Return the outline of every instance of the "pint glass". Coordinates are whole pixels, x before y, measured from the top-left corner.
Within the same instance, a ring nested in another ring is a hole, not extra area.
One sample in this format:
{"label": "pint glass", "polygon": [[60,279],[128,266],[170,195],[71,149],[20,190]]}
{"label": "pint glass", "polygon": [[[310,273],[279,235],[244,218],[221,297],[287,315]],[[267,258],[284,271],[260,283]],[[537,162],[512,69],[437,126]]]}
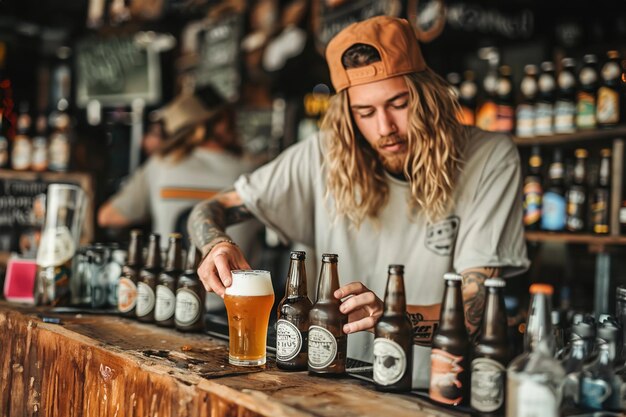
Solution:
{"label": "pint glass", "polygon": [[274,298],[270,272],[258,270],[234,270],[232,274],[232,283],[230,287],[226,288],[224,300],[228,315],[229,331],[229,363],[242,366],[258,366],[266,363],[266,341],[269,317]]}

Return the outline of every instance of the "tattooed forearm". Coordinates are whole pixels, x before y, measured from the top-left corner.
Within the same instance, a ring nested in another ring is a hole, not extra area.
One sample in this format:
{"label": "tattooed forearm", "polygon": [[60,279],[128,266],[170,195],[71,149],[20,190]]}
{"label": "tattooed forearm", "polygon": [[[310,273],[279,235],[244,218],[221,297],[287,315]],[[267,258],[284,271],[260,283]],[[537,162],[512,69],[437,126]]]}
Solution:
{"label": "tattooed forearm", "polygon": [[462,288],[466,326],[471,340],[476,340],[479,334],[485,305],[486,295],[486,290],[484,283],[487,278],[498,276],[501,271],[497,268],[478,268],[462,272],[463,282]]}
{"label": "tattooed forearm", "polygon": [[195,246],[201,249],[209,244],[219,238],[225,239],[230,239],[225,232],[226,227],[246,220],[252,217],[251,213],[247,210],[243,204],[228,207],[220,201],[219,196],[213,199],[204,201],[196,205],[189,216],[188,223],[188,228],[189,234]]}

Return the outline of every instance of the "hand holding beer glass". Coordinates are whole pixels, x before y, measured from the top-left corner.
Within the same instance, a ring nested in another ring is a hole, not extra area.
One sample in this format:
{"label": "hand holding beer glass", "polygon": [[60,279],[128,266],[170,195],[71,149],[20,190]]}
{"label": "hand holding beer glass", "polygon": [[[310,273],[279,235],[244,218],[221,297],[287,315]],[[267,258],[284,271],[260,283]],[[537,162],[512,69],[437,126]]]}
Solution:
{"label": "hand holding beer glass", "polygon": [[229,331],[229,363],[241,366],[258,366],[266,363],[266,342],[269,318],[274,300],[274,296],[270,272],[258,270],[233,270],[232,275],[232,284],[225,291],[224,300],[228,315]]}

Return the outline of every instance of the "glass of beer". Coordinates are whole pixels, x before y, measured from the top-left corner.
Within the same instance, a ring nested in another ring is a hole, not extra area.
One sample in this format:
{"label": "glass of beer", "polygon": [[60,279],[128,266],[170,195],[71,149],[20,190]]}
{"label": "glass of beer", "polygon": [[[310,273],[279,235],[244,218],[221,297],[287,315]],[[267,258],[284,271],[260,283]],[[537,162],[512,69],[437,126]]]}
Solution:
{"label": "glass of beer", "polygon": [[266,342],[269,318],[274,300],[274,296],[270,272],[259,270],[233,270],[232,275],[232,285],[226,288],[224,300],[228,315],[229,331],[229,363],[241,366],[258,366],[266,363]]}

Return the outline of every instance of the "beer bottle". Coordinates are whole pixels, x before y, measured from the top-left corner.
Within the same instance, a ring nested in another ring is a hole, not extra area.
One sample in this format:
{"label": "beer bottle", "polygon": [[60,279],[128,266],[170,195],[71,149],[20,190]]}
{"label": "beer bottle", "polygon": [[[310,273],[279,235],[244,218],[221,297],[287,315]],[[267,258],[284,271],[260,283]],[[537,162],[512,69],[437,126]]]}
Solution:
{"label": "beer bottle", "polygon": [[483,99],[477,111],[476,122],[476,126],[487,131],[496,131],[497,115],[496,93],[498,77],[498,68],[499,56],[497,52],[493,51],[487,55],[487,57],[489,68],[483,80]]}
{"label": "beer bottle", "polygon": [[29,170],[31,166],[32,154],[32,142],[30,137],[31,121],[31,117],[28,112],[29,108],[27,103],[23,102],[20,106],[20,113],[17,120],[17,133],[13,140],[13,147],[11,157],[11,165],[13,170],[20,171]]}
{"label": "beer bottle", "polygon": [[528,164],[528,172],[524,181],[523,194],[524,198],[523,207],[524,226],[529,230],[536,230],[540,229],[542,213],[543,185],[542,184],[542,161],[540,148],[537,144],[531,148],[531,155]]}
{"label": "beer bottle", "polygon": [[285,295],[279,304],[277,310],[276,363],[278,368],[286,370],[306,370],[308,365],[308,357],[307,350],[308,344],[309,314],[313,304],[307,296],[307,280],[305,264],[306,254],[301,251],[291,251],[290,262],[286,286]]}
{"label": "beer bottle", "polygon": [[123,266],[117,289],[117,303],[118,309],[123,316],[128,317],[136,317],[135,309],[137,302],[137,284],[140,271],[142,267],[142,232],[138,229],[132,229],[130,235],[130,241],[128,251],[128,258],[127,263]]}
{"label": "beer bottle", "polygon": [[340,375],[345,373],[347,350],[347,337],[342,328],[348,321],[348,316],[339,310],[341,302],[334,297],[334,293],[339,287],[339,280],[337,268],[338,254],[322,254],[322,266],[319,278],[317,292],[317,300],[310,311],[309,318],[308,365],[308,369],[311,374],[326,376]]}
{"label": "beer bottle", "polygon": [[610,403],[616,403],[616,408],[619,408],[619,393],[613,393],[612,384],[614,377],[614,370],[610,358],[609,346],[605,343],[599,343],[598,348],[598,355],[597,359],[588,365],[583,367],[580,379],[580,406],[586,409],[593,410],[604,410],[612,408]]}
{"label": "beer bottle", "polygon": [[592,129],[596,127],[596,110],[598,81],[597,60],[596,56],[592,54],[588,54],[583,57],[584,64],[580,71],[578,76],[580,87],[577,94],[576,101],[576,124],[578,129]]}
{"label": "beer bottle", "polygon": [[554,134],[553,122],[555,97],[556,91],[556,81],[554,73],[554,65],[551,61],[546,61],[541,64],[542,73],[539,77],[538,84],[539,93],[535,108],[535,136],[548,136]]}
{"label": "beer bottle", "polygon": [[524,69],[525,74],[520,85],[520,89],[521,99],[516,109],[516,135],[519,137],[533,137],[535,133],[535,105],[537,97],[538,86],[537,81],[537,67],[534,65],[526,65]]}
{"label": "beer bottle", "polygon": [[204,328],[204,312],[206,291],[197,274],[197,269],[201,261],[201,257],[199,252],[194,245],[190,245],[188,252],[186,265],[184,273],[180,277],[178,281],[176,293],[176,299],[175,322],[177,330],[185,332],[201,332]]}
{"label": "beer bottle", "polygon": [[[0,169],[4,169],[8,167],[10,158],[9,155],[9,142],[7,138],[4,134],[3,125],[3,113],[4,111],[2,107],[2,103],[0,101]],[[1,94],[0,97],[1,100]]]}
{"label": "beer bottle", "polygon": [[502,65],[499,69],[499,74],[496,89],[496,100],[497,114],[496,129],[498,132],[511,133],[513,132],[514,124],[514,113],[513,92],[511,76],[511,67],[507,65]]}
{"label": "beer bottle", "polygon": [[567,194],[567,212],[566,227],[569,232],[581,232],[586,229],[587,217],[587,188],[586,184],[587,174],[587,158],[588,154],[586,149],[576,149],[575,154],[576,160],[574,168],[574,176],[572,185],[569,188]]}
{"label": "beer bottle", "polygon": [[607,53],[609,60],[603,65],[601,73],[602,79],[602,83],[598,90],[596,114],[597,122],[598,126],[603,128],[612,127],[620,123],[620,117],[624,109],[620,108],[624,105],[622,97],[623,93],[622,89],[622,78],[623,72],[620,63],[619,51],[612,50]]}
{"label": "beer bottle", "polygon": [[469,363],[470,343],[464,319],[464,312],[461,288],[462,276],[454,273],[444,273],[445,287],[441,310],[439,325],[433,337],[431,356],[431,370],[429,394],[431,399],[440,403],[455,406],[466,402],[469,391],[469,376],[470,370]]}
{"label": "beer bottle", "polygon": [[555,148],[553,159],[549,169],[549,185],[546,190],[543,197],[542,224],[542,229],[552,231],[560,231],[564,229],[566,221],[566,204],[564,182],[563,178],[564,174],[564,170],[562,158],[562,152],[560,148]]}
{"label": "beer bottle", "polygon": [[378,390],[385,391],[410,391],[412,386],[413,342],[413,327],[407,315],[404,279],[404,265],[389,265],[387,286],[385,293],[383,314],[375,326],[375,338],[373,348],[374,357],[373,372],[374,381]]}
{"label": "beer bottle", "polygon": [[576,105],[575,105],[577,82],[576,84],[575,65],[575,61],[571,58],[563,58],[562,63],[563,67],[557,79],[558,89],[557,100],[555,104],[555,117],[554,121],[556,133],[573,133],[576,129]]}
{"label": "beer bottle", "polygon": [[147,260],[144,267],[140,272],[138,284],[138,296],[136,310],[136,315],[139,321],[146,322],[154,322],[155,292],[158,276],[161,271],[160,235],[152,232],[149,237]]}
{"label": "beer bottle", "polygon": [[529,417],[533,416],[552,417],[558,417],[561,400],[561,386],[565,373],[559,362],[553,358],[554,352],[554,336],[552,332],[550,316],[553,287],[546,284],[533,284],[530,288],[531,300],[524,342],[524,353],[513,360],[507,370],[506,411],[506,417]]}
{"label": "beer bottle", "polygon": [[46,171],[48,166],[48,153],[47,130],[47,119],[44,114],[40,114],[36,120],[36,134],[32,141],[32,157],[31,170],[40,172]]}
{"label": "beer bottle", "polygon": [[482,415],[500,415],[504,408],[506,369],[511,358],[508,347],[507,322],[506,310],[504,304],[503,289],[506,285],[504,280],[499,278],[491,278],[484,282],[488,292],[482,323],[481,335],[475,348],[471,368],[471,407]]}
{"label": "beer bottle", "polygon": [[475,80],[475,76],[473,71],[469,70],[464,72],[464,79],[461,83],[459,89],[459,103],[461,107],[461,122],[463,125],[474,126],[476,121],[476,98],[478,89]]}
{"label": "beer bottle", "polygon": [[600,151],[601,157],[600,166],[598,176],[597,184],[593,192],[591,207],[591,217],[592,229],[595,234],[609,234],[609,217],[610,201],[611,149],[605,148]]}
{"label": "beer bottle", "polygon": [[182,235],[178,233],[172,233],[169,237],[169,243],[165,267],[162,273],[159,274],[156,289],[155,316],[155,321],[157,325],[165,327],[175,327],[175,318],[176,298],[175,294],[177,285],[177,281],[183,270],[182,247]]}
{"label": "beer bottle", "polygon": [[455,72],[451,72],[446,75],[446,79],[449,84],[450,89],[454,95],[457,99],[460,95],[460,87],[461,79],[459,73]]}

